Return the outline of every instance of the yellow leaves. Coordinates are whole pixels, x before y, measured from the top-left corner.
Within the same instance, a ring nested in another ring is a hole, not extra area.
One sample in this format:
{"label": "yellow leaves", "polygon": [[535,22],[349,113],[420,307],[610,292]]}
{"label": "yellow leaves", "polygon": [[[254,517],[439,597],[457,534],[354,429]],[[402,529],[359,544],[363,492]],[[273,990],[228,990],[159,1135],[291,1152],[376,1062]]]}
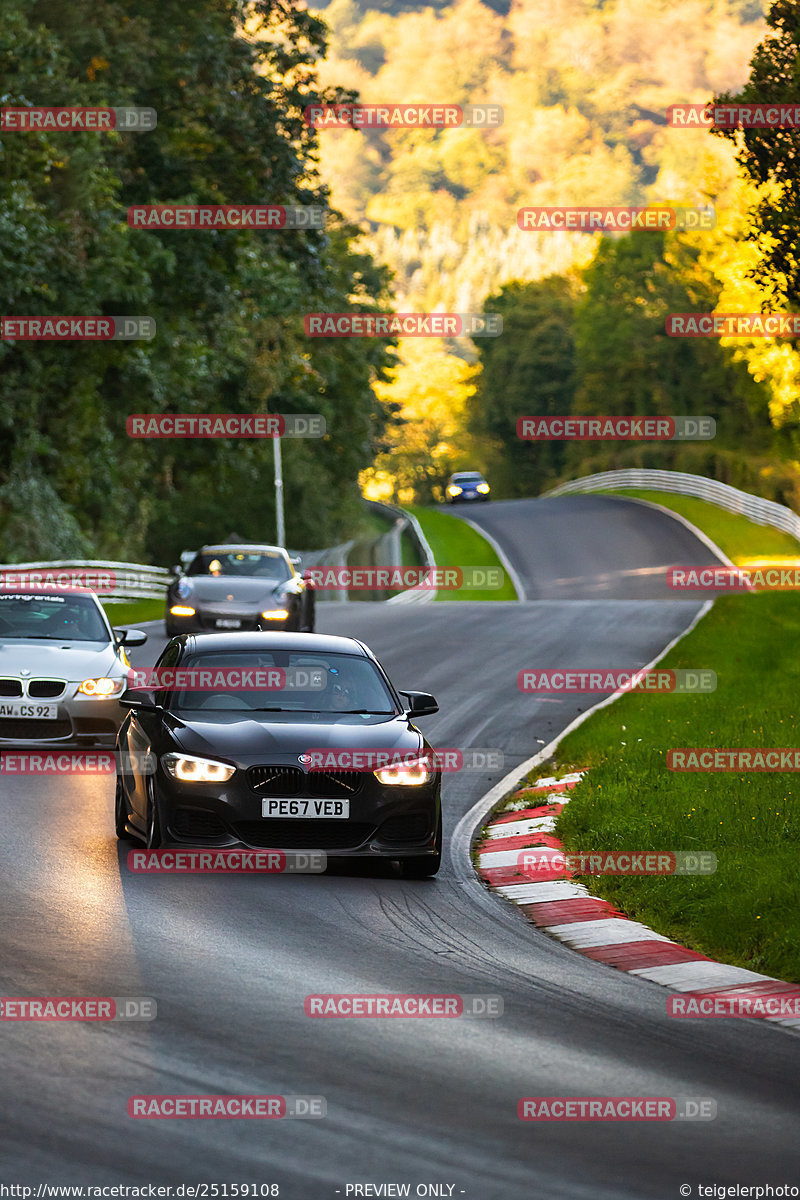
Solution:
{"label": "yellow leaves", "polygon": [[101,56],[93,56],[86,70],[86,74],[90,81],[94,81],[96,77],[97,71],[106,70],[110,67],[109,61]]}
{"label": "yellow leaves", "polygon": [[413,488],[428,473],[449,472],[454,456],[466,452],[463,430],[466,402],[473,393],[477,367],[446,351],[441,339],[401,339],[398,348],[398,361],[390,381],[373,385],[376,394],[382,402],[401,404],[400,415],[405,423],[400,427],[391,450],[379,456],[374,467],[363,473],[361,483],[370,498],[386,498],[386,488],[397,487],[402,501],[410,502],[414,499]]}

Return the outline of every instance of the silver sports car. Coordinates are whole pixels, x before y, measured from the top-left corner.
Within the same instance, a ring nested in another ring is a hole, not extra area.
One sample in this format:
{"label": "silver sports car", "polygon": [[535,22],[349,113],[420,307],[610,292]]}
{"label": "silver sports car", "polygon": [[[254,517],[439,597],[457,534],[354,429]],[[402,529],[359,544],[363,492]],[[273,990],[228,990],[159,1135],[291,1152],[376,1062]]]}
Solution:
{"label": "silver sports car", "polygon": [[147,635],[140,630],[113,630],[95,595],[87,590],[46,592],[0,592],[0,745],[32,741],[41,744],[113,746],[124,714],[117,699],[126,690],[130,665],[124,647],[143,645]]}
{"label": "silver sports car", "polygon": [[176,578],[167,590],[165,625],[168,636],[192,632],[205,632],[271,630],[313,632],[315,624],[315,598],[313,588],[306,579],[295,571],[296,560],[291,559],[284,547],[237,543],[206,546],[194,555],[185,570],[182,565],[175,568]]}

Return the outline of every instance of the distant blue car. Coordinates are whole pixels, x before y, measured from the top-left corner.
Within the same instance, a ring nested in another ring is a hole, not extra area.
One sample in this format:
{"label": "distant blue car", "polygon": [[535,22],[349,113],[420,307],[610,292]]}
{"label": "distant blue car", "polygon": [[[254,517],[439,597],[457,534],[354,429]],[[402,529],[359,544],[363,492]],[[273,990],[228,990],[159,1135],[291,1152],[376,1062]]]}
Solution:
{"label": "distant blue car", "polygon": [[446,488],[446,503],[453,504],[461,502],[488,501],[490,497],[490,486],[479,472],[472,471],[470,472],[458,472],[451,475]]}

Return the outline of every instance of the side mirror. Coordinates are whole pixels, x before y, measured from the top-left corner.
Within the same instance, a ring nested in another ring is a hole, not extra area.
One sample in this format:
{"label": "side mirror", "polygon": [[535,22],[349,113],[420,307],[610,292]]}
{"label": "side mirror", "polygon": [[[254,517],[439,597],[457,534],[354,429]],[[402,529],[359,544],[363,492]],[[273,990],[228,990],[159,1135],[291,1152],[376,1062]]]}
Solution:
{"label": "side mirror", "polygon": [[161,711],[163,706],[156,703],[155,698],[153,693],[142,689],[128,689],[118,701],[119,705],[124,708],[130,710],[150,712]]}
{"label": "side mirror", "polygon": [[122,629],[114,628],[113,631],[118,644],[128,647],[134,647],[143,645],[147,640],[147,634],[143,631],[135,629]]}
{"label": "side mirror", "polygon": [[408,716],[417,717],[434,714],[439,711],[439,707],[434,697],[429,693],[417,691],[402,691],[400,694],[408,698],[409,702],[409,707],[406,711]]}
{"label": "side mirror", "polygon": [[291,562],[294,567],[298,567],[302,561],[300,556],[289,556]]}

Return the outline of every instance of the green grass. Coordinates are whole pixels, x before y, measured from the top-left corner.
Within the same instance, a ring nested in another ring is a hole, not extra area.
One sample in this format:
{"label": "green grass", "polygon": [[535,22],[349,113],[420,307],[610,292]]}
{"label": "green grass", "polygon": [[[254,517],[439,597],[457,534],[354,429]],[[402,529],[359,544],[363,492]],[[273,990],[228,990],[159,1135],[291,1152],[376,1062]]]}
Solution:
{"label": "green grass", "polygon": [[[715,852],[719,865],[714,875],[689,877],[593,877],[582,881],[631,917],[716,959],[800,983],[800,777],[791,773],[677,773],[665,767],[666,750],[683,747],[795,747],[800,703],[800,596],[790,591],[718,598],[711,612],[659,665],[675,667],[710,667],[718,673],[717,691],[704,695],[632,693],[597,713],[564,739],[557,752],[557,770],[590,769],[559,819],[557,832],[569,850],[705,850]],[[535,772],[536,776],[553,772],[552,761]]]}
{"label": "green grass", "polygon": [[683,516],[714,541],[733,562],[739,564],[741,560],[789,557],[794,558],[800,556],[800,544],[791,536],[773,528],[756,524],[742,515],[730,513],[708,502],[691,497],[641,489],[622,489],[605,493],[648,500],[665,506]]}
{"label": "green grass", "polygon": [[408,510],[416,517],[430,546],[438,567],[454,566],[462,568],[472,566],[499,568],[503,573],[503,585],[500,589],[484,590],[475,589],[443,590],[438,592],[437,600],[446,601],[460,600],[473,601],[501,600],[506,601],[518,599],[513,585],[505,573],[494,549],[475,529],[447,513],[423,507],[415,507]]}
{"label": "green grass", "polygon": [[137,601],[112,603],[104,603],[103,607],[112,625],[134,625],[139,622],[163,619],[165,610],[165,600],[146,599]]}

